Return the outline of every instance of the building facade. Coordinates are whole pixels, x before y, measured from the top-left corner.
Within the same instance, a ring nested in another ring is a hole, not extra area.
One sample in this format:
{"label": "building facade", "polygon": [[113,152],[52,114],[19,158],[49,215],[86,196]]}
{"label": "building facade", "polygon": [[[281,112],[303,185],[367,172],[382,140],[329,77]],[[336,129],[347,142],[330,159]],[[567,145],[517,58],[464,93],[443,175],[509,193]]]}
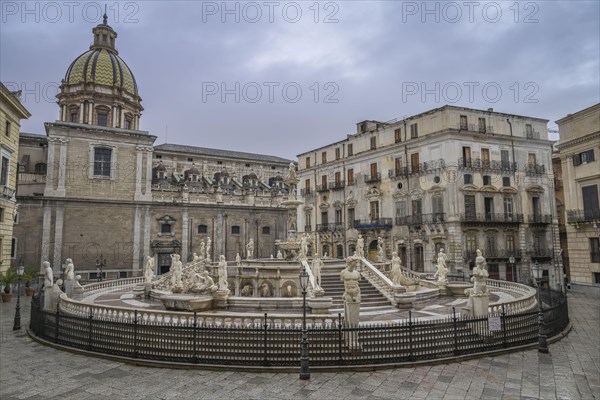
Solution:
{"label": "building facade", "polygon": [[11,264],[11,259],[18,263],[16,251],[17,241],[13,234],[13,228],[17,213],[16,191],[17,183],[17,172],[19,168],[19,142],[20,120],[32,116],[20,102],[19,93],[12,93],[0,81],[0,199],[0,272],[7,270]]}
{"label": "building facade", "polygon": [[93,29],[93,42],[89,49],[70,63],[58,96],[59,120],[45,125],[46,135],[21,134],[21,156],[31,162],[21,170],[17,195],[20,206],[15,234],[18,238],[17,253],[31,266],[46,260],[51,262],[56,274],[60,273],[66,258],[72,258],[83,279],[114,278],[140,275],[147,256],[154,257],[157,275],[167,271],[171,263],[171,253],[179,253],[185,262],[201,251],[201,242],[210,243],[207,249],[211,260],[216,260],[222,254],[232,261],[237,253],[244,256],[247,240],[254,239],[256,257],[268,257],[275,252],[275,241],[286,239],[287,209],[280,204],[288,190],[282,179],[288,171],[290,161],[279,157],[171,144],[155,145],[156,137],[138,127],[143,109],[134,75],[116,51],[115,42],[117,34],[105,21]]}
{"label": "building facade", "polygon": [[572,283],[600,285],[600,204],[599,200],[600,176],[600,123],[600,103],[596,105],[567,116],[557,121],[560,135],[560,140],[557,146],[562,173],[564,208],[566,212],[566,222],[565,227],[568,246],[569,278]]}
{"label": "building facade", "polygon": [[551,285],[560,286],[562,278],[557,262],[559,252],[557,220],[555,209],[554,182],[551,164],[552,142],[547,139],[547,120],[509,114],[450,106],[445,106],[412,117],[385,122],[365,121],[357,124],[357,131],[340,141],[299,155],[300,192],[305,203],[299,214],[299,227],[310,233],[318,251],[337,257],[344,257],[354,252],[358,235],[363,235],[367,256],[376,259],[378,237],[383,240],[386,257],[390,259],[392,251],[397,251],[404,265],[416,271],[434,272],[438,249],[444,248],[448,257],[448,263],[455,273],[473,266],[476,250],[481,249],[486,257],[491,277],[529,283],[531,266],[535,262],[543,265]]}

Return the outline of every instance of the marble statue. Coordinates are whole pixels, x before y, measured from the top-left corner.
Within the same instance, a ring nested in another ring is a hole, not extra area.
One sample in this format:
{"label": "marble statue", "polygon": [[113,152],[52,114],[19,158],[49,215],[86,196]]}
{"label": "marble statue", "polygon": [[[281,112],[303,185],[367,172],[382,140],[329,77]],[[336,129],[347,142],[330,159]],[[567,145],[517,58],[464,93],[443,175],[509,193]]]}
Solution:
{"label": "marble statue", "polygon": [[446,256],[442,247],[438,253],[437,264],[437,270],[434,276],[438,278],[437,284],[441,285],[446,285],[448,282],[447,278],[448,270],[446,266]]}
{"label": "marble statue", "polygon": [[218,274],[219,280],[218,287],[219,285],[219,290],[224,291],[228,291],[228,280],[227,271],[227,263],[226,259],[224,255],[220,255],[220,260],[218,264]]}
{"label": "marble statue", "polygon": [[[344,305],[344,323],[347,328],[358,327],[360,317],[360,311],[361,293],[359,283],[361,277],[360,273],[355,269],[360,259],[356,257],[352,256],[346,259],[346,267],[340,274],[340,278],[344,284],[344,291],[343,295]],[[358,341],[358,332],[352,331],[348,331],[345,335],[345,341],[348,347],[354,349],[361,347]]]}
{"label": "marble statue", "polygon": [[84,292],[84,288],[83,287],[80,283],[81,275],[76,275],[74,280],[73,287],[73,298],[78,299],[79,299],[83,296]]}
{"label": "marble statue", "polygon": [[198,254],[194,252],[192,257],[192,261],[194,262],[198,262],[200,259],[201,258],[197,255]]}
{"label": "marble statue", "polygon": [[206,261],[207,263],[211,263],[212,260],[211,255],[211,241],[210,236],[208,239],[207,237],[206,248]]}
{"label": "marble statue", "polygon": [[270,285],[266,282],[263,282],[260,287],[260,296],[263,297],[272,297],[272,293]]}
{"label": "marble statue", "polygon": [[486,265],[486,259],[482,255],[481,251],[478,249],[476,250],[477,255],[475,263],[476,263],[471,280],[474,284],[472,294],[476,295],[488,293],[487,284],[487,279],[489,275],[485,267]]}
{"label": "marble statue", "polygon": [[200,261],[203,261],[204,255],[206,250],[205,249],[205,241],[203,240],[201,240],[199,249],[199,253]]}
{"label": "marble statue", "polygon": [[50,262],[46,261],[45,260],[42,264],[42,265],[44,269],[44,288],[52,288],[54,282],[53,281],[53,271],[50,265]]}
{"label": "marble statue", "polygon": [[297,219],[296,215],[291,213],[288,218],[288,230],[291,231],[295,231],[297,230],[296,217]]}
{"label": "marble statue", "polygon": [[172,264],[171,262],[170,271],[172,274],[172,287],[182,287],[182,263],[180,260],[180,254],[171,254]]}
{"label": "marble statue", "polygon": [[296,177],[296,171],[295,164],[292,162],[290,162],[289,169],[289,178],[291,179],[295,179]]}
{"label": "marble statue", "polygon": [[323,261],[319,258],[318,253],[315,253],[315,257],[313,259],[311,268],[315,281],[315,288],[313,289],[321,289],[321,273],[323,265]]}
{"label": "marble statue", "polygon": [[247,258],[248,260],[253,259],[254,255],[254,242],[252,238],[251,238],[247,244],[246,246],[247,254]]}
{"label": "marble statue", "polygon": [[72,259],[67,257],[66,261],[65,278],[64,285],[65,283],[65,291],[68,297],[72,299],[73,293],[73,285],[75,277],[74,269],[74,265]]}
{"label": "marble statue", "polygon": [[62,279],[58,279],[54,284],[52,287],[51,304],[51,309],[52,311],[56,311],[60,300],[60,296],[64,293],[61,288],[63,284],[63,280]]}
{"label": "marble statue", "polygon": [[283,255],[280,249],[279,251],[278,249],[277,254],[277,259],[283,259]]}
{"label": "marble statue", "polygon": [[241,290],[240,294],[245,297],[249,297],[253,295],[253,288],[251,284],[245,284]]}
{"label": "marble statue", "polygon": [[305,233],[301,235],[300,242],[300,248],[299,259],[303,259],[307,258],[308,250],[308,240],[309,236]]}
{"label": "marble statue", "polygon": [[154,278],[154,258],[150,256],[146,256],[146,264],[144,273],[145,283],[151,283]]}
{"label": "marble statue", "polygon": [[356,244],[356,256],[359,258],[364,258],[364,240],[362,236],[362,235],[359,234]]}
{"label": "marble statue", "polygon": [[384,259],[383,241],[381,237],[378,237],[377,242],[377,261],[379,262],[383,262],[384,260]]}
{"label": "marble statue", "polygon": [[189,291],[200,294],[208,292],[213,292],[217,290],[217,285],[215,285],[214,281],[206,270],[199,274],[195,274],[194,284],[193,288]]}
{"label": "marble statue", "polygon": [[236,259],[235,257],[236,263],[236,264],[239,268],[241,265],[241,258],[239,254],[240,253],[236,253]]}
{"label": "marble statue", "polygon": [[400,257],[399,257],[397,252],[393,252],[392,254],[391,265],[391,270],[393,283],[396,285],[401,285],[402,278],[401,261]]}

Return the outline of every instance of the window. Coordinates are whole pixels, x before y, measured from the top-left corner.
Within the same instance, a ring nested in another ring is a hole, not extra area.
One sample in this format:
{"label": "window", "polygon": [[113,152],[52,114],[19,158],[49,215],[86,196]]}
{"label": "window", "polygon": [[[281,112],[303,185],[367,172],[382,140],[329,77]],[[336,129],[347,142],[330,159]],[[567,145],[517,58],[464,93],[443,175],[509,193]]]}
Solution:
{"label": "window", "polygon": [[397,219],[401,219],[405,217],[406,215],[406,203],[403,201],[397,201],[395,204],[396,213],[396,217]]}
{"label": "window", "polygon": [[193,162],[193,158],[189,157],[187,159],[188,162]]}
{"label": "window", "polygon": [[412,200],[411,206],[412,208],[412,215],[413,223],[422,223],[422,200],[420,199],[419,199]]}
{"label": "window", "polygon": [[532,166],[537,164],[536,159],[536,154],[534,153],[528,153],[528,163],[531,167]]}
{"label": "window", "polygon": [[348,181],[348,185],[354,185],[354,173],[353,169],[348,169],[347,172]]}
{"label": "window", "polygon": [[348,156],[352,156],[353,154],[353,144],[348,144]]}
{"label": "window", "polygon": [[375,220],[379,219],[379,202],[377,201],[371,201],[370,204],[370,218],[371,220]]}
{"label": "window", "polygon": [[590,238],[590,261],[594,263],[600,263],[600,238]]}
{"label": "window", "polygon": [[478,118],[479,132],[481,133],[485,133],[486,131],[486,122],[485,118]]}
{"label": "window", "polygon": [[473,179],[471,174],[464,174],[464,184],[473,184]]}
{"label": "window", "polygon": [[105,148],[94,148],[94,176],[102,176],[111,177],[111,162],[112,150]]}
{"label": "window", "polygon": [[370,164],[370,170],[371,180],[377,180],[378,171],[377,164],[378,163],[374,163]]}
{"label": "window", "polygon": [[582,187],[582,194],[583,202],[584,216],[586,220],[590,220],[596,217],[600,212],[600,208],[598,196],[598,190],[597,185],[591,185]]}
{"label": "window", "polygon": [[411,124],[410,128],[411,132],[411,139],[419,138],[418,137],[418,128],[417,123],[413,123],[415,124]]}
{"label": "window", "polygon": [[321,221],[322,225],[326,226],[328,223],[328,213],[329,212],[325,211],[321,213]]}
{"label": "window", "polygon": [[120,279],[127,278],[128,272],[126,271],[119,271],[119,277]]}
{"label": "window", "polygon": [[510,235],[506,237],[506,250],[508,254],[509,255],[510,255],[514,254],[515,246],[515,240],[514,236]]}
{"label": "window", "polygon": [[108,124],[108,115],[104,113],[99,113],[98,116],[98,125],[101,126],[107,126]]}
{"label": "window", "polygon": [[305,193],[308,194],[311,192],[311,186],[310,179],[306,179],[305,182]]}
{"label": "window", "polygon": [[394,161],[395,171],[395,176],[397,176],[401,175],[402,169],[402,159],[401,157],[397,157]]}
{"label": "window", "polygon": [[471,165],[471,150],[469,146],[463,146],[462,151],[463,156],[462,165],[464,167],[470,167]]}
{"label": "window", "polygon": [[44,175],[47,173],[47,165],[44,163],[37,163],[34,168],[34,172],[35,174]]}
{"label": "window", "polygon": [[0,166],[0,185],[6,185],[8,184],[9,160],[7,157],[2,156],[2,158]]}
{"label": "window", "polygon": [[431,198],[432,202],[432,206],[433,218],[434,218],[433,222],[443,222],[444,215],[443,198],[440,194]]}
{"label": "window", "polygon": [[5,130],[5,134],[6,136],[10,136],[11,130],[11,123],[10,121],[6,121]]}
{"label": "window", "polygon": [[513,203],[512,198],[508,197],[504,197],[503,202],[503,206],[504,214],[505,218],[509,219],[512,218],[513,212]]}
{"label": "window", "polygon": [[342,211],[341,209],[337,209],[336,211],[335,209],[335,224],[337,225],[341,225],[342,223]]}
{"label": "window", "polygon": [[488,186],[491,185],[491,176],[487,175],[484,175],[483,178],[483,184],[484,186]]}
{"label": "window", "polygon": [[411,167],[412,173],[418,173],[419,171],[419,153],[414,153],[412,154],[411,155]]}
{"label": "window", "polygon": [[460,118],[460,129],[468,130],[468,123],[467,116],[465,115],[461,115]]}
{"label": "window", "polygon": [[335,149],[335,159],[338,160],[339,160],[341,156],[340,157],[341,152],[339,147]]}
{"label": "window", "polygon": [[491,197],[485,197],[484,199],[484,203],[485,219],[489,221],[494,219],[494,205],[493,198]]}
{"label": "window", "polygon": [[401,141],[401,128],[397,128],[399,129],[395,129],[394,133],[395,143],[400,143]]}
{"label": "window", "polygon": [[217,161],[217,165],[223,165],[223,161]]}
{"label": "window", "polygon": [[197,226],[197,233],[200,234],[206,234],[208,233],[208,229],[207,225],[201,224]]}
{"label": "window", "polygon": [[474,218],[476,214],[475,197],[474,195],[466,195],[464,196],[465,206],[465,215],[468,217]]}
{"label": "window", "polygon": [[496,256],[496,239],[495,235],[488,235],[486,238],[486,255],[489,256]]}
{"label": "window", "polygon": [[477,249],[477,238],[474,234],[470,234],[465,236],[466,250],[469,252],[475,252]]}
{"label": "window", "polygon": [[591,150],[573,155],[573,165],[576,166],[583,164],[586,164],[595,160],[594,155],[594,151],[592,148]]}
{"label": "window", "polygon": [[311,216],[311,212],[310,210],[306,210],[305,213],[305,231],[311,231],[311,220],[312,220]]}
{"label": "window", "polygon": [[354,208],[350,208],[347,210],[348,216],[348,222],[349,228],[350,228],[354,227],[355,215],[355,210]]}
{"label": "window", "polygon": [[370,139],[370,149],[372,150],[376,149],[377,145],[376,136],[372,136]]}
{"label": "window", "polygon": [[509,154],[508,150],[501,150],[501,166],[502,170],[508,170],[510,167],[509,158]]}
{"label": "window", "polygon": [[231,234],[234,235],[240,235],[241,230],[240,226],[234,225],[232,226],[231,227]]}
{"label": "window", "polygon": [[163,223],[162,225],[161,223],[161,234],[163,234],[167,235],[172,233],[171,230],[171,225],[167,223]]}
{"label": "window", "polygon": [[490,153],[489,149],[485,148],[482,148],[481,150],[481,154],[482,158],[483,168],[489,168],[490,166]]}
{"label": "window", "polygon": [[17,238],[15,238],[13,237],[11,241],[11,259],[15,259],[16,258],[17,250]]}
{"label": "window", "polygon": [[265,235],[270,235],[270,226],[263,226],[262,229],[262,234]]}
{"label": "window", "polygon": [[70,122],[74,123],[78,123],[78,114],[76,112],[72,112],[70,115]]}
{"label": "window", "polygon": [[525,125],[526,129],[526,137],[529,138],[533,138],[533,129],[531,124],[527,124]]}
{"label": "window", "polygon": [[327,175],[322,175],[321,180],[322,178],[321,186],[322,184],[322,189],[326,189],[327,187]]}
{"label": "window", "polygon": [[310,168],[311,164],[310,159],[310,157],[306,157],[305,161],[306,167],[306,168]]}
{"label": "window", "polygon": [[107,35],[105,34],[103,34],[102,37],[103,42],[106,42],[107,40]]}
{"label": "window", "polygon": [[324,151],[322,153],[322,163],[326,163],[327,161],[327,153],[328,152]]}
{"label": "window", "polygon": [[2,223],[4,219],[4,208],[0,208],[0,223]]}
{"label": "window", "polygon": [[502,180],[503,187],[509,187],[511,186],[510,177],[503,177]]}
{"label": "window", "polygon": [[131,120],[129,119],[125,119],[125,121],[124,128],[127,129],[131,129]]}

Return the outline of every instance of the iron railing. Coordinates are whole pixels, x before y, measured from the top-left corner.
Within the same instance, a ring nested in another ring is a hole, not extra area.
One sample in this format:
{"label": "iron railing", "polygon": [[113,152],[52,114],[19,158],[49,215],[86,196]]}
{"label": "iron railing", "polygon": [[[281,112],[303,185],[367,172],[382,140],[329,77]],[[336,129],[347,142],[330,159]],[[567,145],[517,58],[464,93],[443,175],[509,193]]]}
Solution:
{"label": "iron railing", "polygon": [[498,213],[460,213],[460,221],[464,223],[469,223],[467,222],[476,223],[523,223],[524,219],[522,214],[518,214]]}
{"label": "iron railing", "polygon": [[343,181],[338,181],[330,182],[329,185],[328,184],[330,190],[342,190],[345,186],[345,181],[341,180]]}
{"label": "iron railing", "polygon": [[378,173],[366,175],[364,177],[364,182],[368,184],[371,183],[376,183],[381,181],[381,173],[378,172]]}
{"label": "iron railing", "polygon": [[[487,258],[498,258],[507,259],[512,257],[517,258],[522,258],[522,250],[518,249],[511,250],[503,249],[482,249],[482,255]],[[474,261],[477,256],[476,251],[464,250],[463,255],[464,259]]]}
{"label": "iron railing", "polygon": [[553,249],[545,248],[533,248],[527,250],[527,253],[530,257],[535,258],[552,258],[554,255],[554,251]]}
{"label": "iron railing", "polygon": [[572,223],[578,223],[591,222],[595,220],[600,220],[600,209],[586,209],[582,210],[567,210],[567,222],[571,224]]}
{"label": "iron railing", "polygon": [[301,196],[305,197],[309,197],[313,195],[313,193],[311,189],[303,188],[299,190],[301,191],[300,192]]}
{"label": "iron railing", "polygon": [[552,223],[552,215],[544,214],[546,215],[537,214],[533,214],[528,216],[528,222],[531,224],[548,224]]}
{"label": "iron railing", "polygon": [[385,228],[391,228],[393,222],[392,218],[377,218],[379,219],[363,220],[355,220],[353,227],[357,229],[362,229]]}
{"label": "iron railing", "polygon": [[392,169],[388,170],[388,177],[393,180],[413,175],[422,174],[427,174],[439,171],[445,169],[446,165],[444,159],[431,160],[433,161],[424,162],[399,168]]}
{"label": "iron railing", "polygon": [[430,214],[418,214],[400,217],[396,217],[395,221],[397,225],[407,225],[409,226],[427,224],[429,225],[434,224],[442,224],[446,222],[446,213],[432,213]]}
{"label": "iron railing", "polygon": [[329,190],[328,185],[326,184],[324,185],[316,185],[316,191],[319,192],[324,192]]}
{"label": "iron railing", "polygon": [[524,169],[527,176],[528,175],[541,175],[545,174],[545,167],[544,165],[532,164],[527,164]]}
{"label": "iron railing", "polygon": [[517,171],[517,163],[513,162],[492,160],[485,160],[470,158],[464,158],[462,157],[458,159],[458,169],[468,171],[480,171],[484,172],[487,171],[491,172],[495,172],[499,174],[504,173],[511,173]]}
{"label": "iron railing", "polygon": [[[299,365],[300,346],[302,331],[301,324],[275,323],[265,313],[264,318],[250,318],[242,321],[208,324],[194,315],[181,325],[163,325],[141,318],[136,309],[131,321],[106,321],[91,314],[86,317],[66,314],[60,311],[46,312],[34,301],[31,308],[30,331],[39,339],[68,347],[95,353],[141,360],[176,363],[230,366],[291,367]],[[454,308],[448,317],[438,320],[421,320],[413,318],[410,311],[407,320],[396,323],[371,324],[357,327],[346,327],[340,314],[328,324],[307,326],[307,333],[310,345],[310,367],[347,366],[410,363],[499,350],[537,343],[539,333],[538,310],[510,313],[499,307],[499,312],[478,318],[464,317]],[[558,335],[569,325],[567,298],[558,292],[546,288],[541,294],[544,303],[543,316],[546,336],[551,337]],[[492,330],[492,317],[498,322]]]}
{"label": "iron railing", "polygon": [[316,227],[316,231],[321,232],[335,232],[343,230],[343,226],[342,224],[332,223],[327,223],[323,224],[317,224]]}

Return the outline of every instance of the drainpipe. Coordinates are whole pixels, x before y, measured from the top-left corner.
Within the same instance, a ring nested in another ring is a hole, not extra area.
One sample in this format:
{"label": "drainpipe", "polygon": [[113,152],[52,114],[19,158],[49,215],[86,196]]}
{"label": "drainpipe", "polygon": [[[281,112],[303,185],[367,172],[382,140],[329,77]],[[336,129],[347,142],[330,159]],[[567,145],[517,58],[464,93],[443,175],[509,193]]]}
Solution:
{"label": "drainpipe", "polygon": [[[408,234],[407,257],[409,263],[410,261],[410,270],[414,270],[413,265],[412,248],[411,231],[408,227]],[[405,118],[403,122],[404,126],[404,148],[406,164],[408,169],[409,162],[408,158],[407,141],[407,124]],[[410,195],[410,179],[407,173],[407,191]],[[411,215],[413,211],[412,208],[412,201],[411,204]],[[407,208],[409,207],[405,207],[405,209]]]}

